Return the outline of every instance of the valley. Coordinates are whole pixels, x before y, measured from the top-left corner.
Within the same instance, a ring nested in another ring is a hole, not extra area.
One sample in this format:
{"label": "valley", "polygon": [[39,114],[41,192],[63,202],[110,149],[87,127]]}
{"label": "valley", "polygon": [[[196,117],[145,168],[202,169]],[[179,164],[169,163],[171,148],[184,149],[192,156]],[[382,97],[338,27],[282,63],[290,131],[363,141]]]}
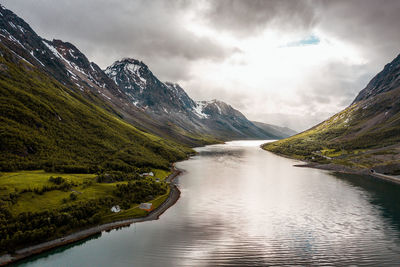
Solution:
{"label": "valley", "polygon": [[[305,27],[287,35],[267,30],[280,25],[273,20],[265,25],[261,23],[269,11],[280,15],[287,2],[255,1],[250,13],[264,12],[236,25],[244,15],[240,12],[250,1],[220,1],[221,8],[212,7],[218,2],[182,3],[156,1],[110,4],[77,3],[75,7],[83,10],[92,4],[91,11],[82,17],[78,11],[66,22],[52,12],[38,18],[41,11],[31,7],[25,19],[0,4],[0,265],[15,264],[22,266],[222,266],[317,265],[363,265],[392,266],[400,260],[400,211],[398,206],[400,175],[400,54],[377,72],[378,55],[355,49],[364,39],[348,45],[345,38],[314,27],[323,16],[312,17],[306,8],[301,13],[311,17],[303,24],[293,15],[303,2],[290,3],[284,22],[292,19]],[[120,28],[112,26],[121,16],[126,20]],[[45,31],[51,21],[60,33]],[[353,90],[367,78],[371,79],[362,90]],[[223,27],[245,27],[234,34]],[[152,28],[172,14],[178,17]],[[124,5],[129,8],[120,12],[108,12]],[[223,19],[225,9],[235,22]],[[312,6],[318,10],[331,2]],[[255,23],[252,31],[245,29],[247,24]],[[146,14],[154,8],[154,18]],[[122,34],[125,23],[131,27]]]}
{"label": "valley", "polygon": [[[1,236],[0,253],[12,253],[18,249],[57,238],[86,228],[111,222],[147,216],[150,212],[139,208],[140,203],[151,203],[154,210],[163,205],[171,195],[179,193],[178,189],[164,179],[174,171],[173,164],[194,154],[193,146],[224,142],[233,139],[275,139],[287,136],[286,129],[271,125],[266,128],[258,127],[230,105],[218,100],[204,101],[193,101],[178,84],[160,81],[143,62],[130,58],[117,61],[103,71],[98,65],[91,61],[73,44],[59,40],[50,41],[41,37],[22,19],[9,10],[1,6],[0,11],[0,222]],[[111,208],[118,206],[120,210],[112,213]],[[141,174],[153,172],[155,177]]]}

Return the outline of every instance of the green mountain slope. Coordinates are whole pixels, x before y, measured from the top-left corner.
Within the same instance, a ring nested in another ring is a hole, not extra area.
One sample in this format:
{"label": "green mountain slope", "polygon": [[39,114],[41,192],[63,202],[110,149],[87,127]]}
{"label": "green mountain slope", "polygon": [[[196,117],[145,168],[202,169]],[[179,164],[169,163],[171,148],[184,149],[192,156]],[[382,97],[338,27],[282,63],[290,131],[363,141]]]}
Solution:
{"label": "green mountain slope", "polygon": [[[141,131],[137,129],[103,108],[108,106],[93,93],[86,98],[57,81],[51,76],[29,63],[21,56],[0,44],[0,236],[0,254],[65,235],[88,226],[129,218],[144,216],[149,213],[138,208],[138,203],[151,202],[156,209],[168,196],[170,188],[164,181],[171,163],[184,158],[193,151],[189,148]],[[149,170],[154,171],[155,177],[145,177],[138,174]],[[117,215],[109,210],[116,204],[123,210]],[[15,172],[6,172],[14,170],[26,170]]]}
{"label": "green mountain slope", "polygon": [[349,107],[318,125],[304,132],[286,139],[263,145],[264,149],[280,154],[300,159],[322,163],[334,163],[356,168],[373,168],[381,172],[390,173],[398,173],[400,169],[400,91],[399,83],[400,65],[400,57],[397,57],[393,62],[385,66],[384,70],[376,76]]}
{"label": "green mountain slope", "polygon": [[[145,167],[167,168],[171,162],[184,158],[191,150],[180,145],[140,131],[90,102],[17,56],[13,54],[6,47],[1,47],[0,72],[0,170],[33,169],[46,168],[66,172],[93,172],[99,169],[132,170],[136,168]],[[94,102],[103,102],[93,96]]]}

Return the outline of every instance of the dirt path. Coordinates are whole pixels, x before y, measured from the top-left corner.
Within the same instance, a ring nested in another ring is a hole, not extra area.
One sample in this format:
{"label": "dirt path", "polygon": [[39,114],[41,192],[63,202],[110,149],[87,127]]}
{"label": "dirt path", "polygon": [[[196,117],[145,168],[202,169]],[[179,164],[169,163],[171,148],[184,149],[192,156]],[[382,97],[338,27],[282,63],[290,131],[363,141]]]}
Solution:
{"label": "dirt path", "polygon": [[3,266],[30,256],[35,255],[54,248],[72,243],[89,237],[102,232],[121,227],[128,226],[133,223],[143,222],[147,221],[156,220],[170,207],[176,203],[180,196],[180,191],[173,181],[182,171],[175,169],[165,180],[170,183],[170,193],[168,197],[161,205],[144,217],[123,220],[96,226],[70,234],[66,236],[25,248],[18,250],[13,254],[6,254],[0,257],[0,266]]}

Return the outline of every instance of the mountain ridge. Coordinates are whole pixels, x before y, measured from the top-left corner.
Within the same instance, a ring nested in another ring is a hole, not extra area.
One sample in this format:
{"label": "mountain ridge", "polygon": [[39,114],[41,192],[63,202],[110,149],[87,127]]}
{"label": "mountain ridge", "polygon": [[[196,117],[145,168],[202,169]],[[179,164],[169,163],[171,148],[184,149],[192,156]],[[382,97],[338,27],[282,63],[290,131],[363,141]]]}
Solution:
{"label": "mountain ridge", "polygon": [[[124,58],[115,62],[105,69],[105,73],[112,79],[121,90],[125,92],[133,103],[138,107],[153,114],[159,121],[163,121],[167,124],[176,124],[180,127],[194,134],[214,136],[223,140],[236,139],[246,139],[250,138],[265,139],[276,138],[276,136],[258,127],[251,122],[241,113],[224,102],[219,100],[203,101],[195,101],[189,97],[185,91],[179,84],[170,82],[161,82],[142,61],[130,58]],[[220,110],[224,110],[223,114]]]}

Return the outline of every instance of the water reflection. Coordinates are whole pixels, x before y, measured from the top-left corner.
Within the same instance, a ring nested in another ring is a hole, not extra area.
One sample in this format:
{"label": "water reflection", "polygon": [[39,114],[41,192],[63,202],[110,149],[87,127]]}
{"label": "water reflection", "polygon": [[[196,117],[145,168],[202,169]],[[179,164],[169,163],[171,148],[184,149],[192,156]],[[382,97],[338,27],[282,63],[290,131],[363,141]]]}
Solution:
{"label": "water reflection", "polygon": [[259,149],[260,142],[245,141],[199,148],[199,154],[187,161],[177,163],[178,167],[187,171],[177,181],[182,192],[181,199],[157,221],[136,224],[131,227],[103,234],[101,238],[70,248],[55,255],[50,255],[27,262],[26,266],[205,266],[311,265],[325,265],[392,266],[400,263],[399,217],[398,212],[399,186],[384,183],[363,177],[334,175],[320,170],[292,167],[295,161],[277,156]]}
{"label": "water reflection", "polygon": [[382,216],[390,221],[390,225],[397,228],[397,229],[400,234],[400,193],[399,186],[395,186],[393,183],[375,178],[370,176],[353,175],[343,174],[332,174],[339,179],[343,179],[344,180],[353,186],[357,187],[369,193],[368,201],[373,205],[380,211]]}
{"label": "water reflection", "polygon": [[64,246],[55,248],[49,252],[33,256],[27,259],[19,261],[11,266],[19,266],[24,265],[27,263],[32,262],[36,260],[42,259],[58,254],[62,253],[67,250],[73,247],[81,246],[87,242],[100,238],[102,235],[102,233],[98,233],[85,239],[77,241],[72,244],[68,244]]}

